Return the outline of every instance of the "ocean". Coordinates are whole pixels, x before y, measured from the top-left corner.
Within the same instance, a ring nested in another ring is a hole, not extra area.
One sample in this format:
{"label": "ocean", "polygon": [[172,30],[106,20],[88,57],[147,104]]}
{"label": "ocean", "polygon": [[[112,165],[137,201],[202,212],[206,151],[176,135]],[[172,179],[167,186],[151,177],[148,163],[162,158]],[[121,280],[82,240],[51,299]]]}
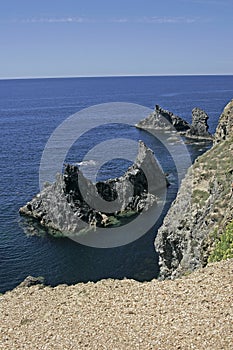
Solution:
{"label": "ocean", "polygon": [[[85,108],[104,103],[115,102],[122,102],[138,104],[152,109],[157,104],[191,122],[191,112],[194,107],[199,107],[205,110],[209,116],[210,132],[214,133],[220,113],[233,96],[233,76],[166,76],[162,77],[112,77],[0,80],[0,133],[1,137],[0,202],[0,292],[4,292],[13,288],[29,275],[44,277],[47,284],[54,286],[62,283],[71,284],[79,282],[97,281],[103,278],[133,278],[140,281],[150,280],[158,276],[158,259],[153,246],[155,236],[165,214],[175,197],[177,190],[175,167],[169,156],[159,151],[159,160],[163,168],[171,177],[171,185],[168,190],[167,200],[163,213],[153,228],[136,241],[120,247],[104,249],[85,246],[66,238],[54,238],[42,229],[40,235],[29,234],[26,223],[18,214],[18,209],[39,192],[39,167],[44,148],[51,134],[69,116]],[[90,135],[72,146],[66,157],[66,162],[81,162],[86,151],[99,142],[109,138],[109,128]],[[150,134],[132,127],[111,128],[111,138],[124,137],[134,140],[142,139],[156,153],[157,145]],[[103,165],[98,174],[99,180],[120,176],[127,169],[129,162],[121,158]],[[187,145],[192,161],[211,145],[194,143]]]}

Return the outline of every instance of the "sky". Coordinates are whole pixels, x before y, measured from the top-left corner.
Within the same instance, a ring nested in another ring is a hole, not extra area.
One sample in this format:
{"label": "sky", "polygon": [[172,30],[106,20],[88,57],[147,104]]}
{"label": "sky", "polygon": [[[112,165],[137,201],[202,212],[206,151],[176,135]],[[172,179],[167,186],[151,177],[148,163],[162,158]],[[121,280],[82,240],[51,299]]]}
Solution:
{"label": "sky", "polygon": [[131,75],[233,74],[233,0],[19,0],[0,0],[0,78],[27,77]]}

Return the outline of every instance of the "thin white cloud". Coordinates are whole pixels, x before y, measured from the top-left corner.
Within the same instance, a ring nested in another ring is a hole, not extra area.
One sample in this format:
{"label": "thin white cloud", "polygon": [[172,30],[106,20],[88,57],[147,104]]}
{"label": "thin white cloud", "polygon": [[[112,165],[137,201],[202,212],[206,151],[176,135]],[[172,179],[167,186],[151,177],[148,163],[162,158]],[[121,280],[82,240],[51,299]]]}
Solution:
{"label": "thin white cloud", "polygon": [[127,18],[118,18],[116,19],[109,19],[108,22],[113,23],[127,23],[131,21]]}
{"label": "thin white cloud", "polygon": [[199,18],[186,17],[182,17],[156,16],[151,16],[151,17],[131,18],[123,18],[113,19],[109,19],[108,22],[121,23],[135,23],[162,24],[177,24],[181,23],[188,24],[193,23],[200,20],[199,19]]}
{"label": "thin white cloud", "polygon": [[190,24],[198,21],[199,20],[198,18],[186,17],[167,17],[153,16],[151,17],[145,17],[141,19],[138,20],[138,22],[148,23],[165,24]]}
{"label": "thin white cloud", "polygon": [[47,17],[43,18],[43,17],[41,18],[31,18],[19,20],[19,22],[24,23],[82,23],[87,22],[87,19],[83,17],[63,17],[59,18],[53,17],[49,18]]}
{"label": "thin white cloud", "polygon": [[4,20],[0,20],[1,23],[19,23],[28,24],[39,23],[44,24],[48,23],[53,24],[62,23],[66,24],[67,23],[75,23],[79,24],[86,23],[114,23],[118,24],[131,23],[159,24],[190,24],[201,20],[199,18],[189,17],[185,17],[153,16],[149,17],[129,18],[112,18],[104,19],[98,18],[76,17],[68,16],[66,17],[44,17],[20,19]]}

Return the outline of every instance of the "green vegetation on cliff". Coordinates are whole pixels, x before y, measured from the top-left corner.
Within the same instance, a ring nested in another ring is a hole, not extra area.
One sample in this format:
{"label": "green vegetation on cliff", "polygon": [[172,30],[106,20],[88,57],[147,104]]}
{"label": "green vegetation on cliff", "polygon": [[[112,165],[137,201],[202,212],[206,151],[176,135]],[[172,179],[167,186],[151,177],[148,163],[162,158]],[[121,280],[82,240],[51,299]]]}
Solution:
{"label": "green vegetation on cliff", "polygon": [[211,262],[215,262],[228,259],[233,258],[233,221],[231,221],[226,227],[225,231],[222,234],[219,239],[215,242],[215,246],[214,249],[210,255],[208,261]]}
{"label": "green vegetation on cliff", "polygon": [[232,160],[233,156],[233,99],[224,109],[220,117],[218,125],[215,134],[213,147],[196,159],[194,163],[189,169],[183,181],[176,198],[164,219],[163,224],[159,229],[155,241],[155,248],[159,255],[160,277],[162,279],[178,277],[201,266],[206,266],[208,262],[212,262],[233,257],[233,164]]}

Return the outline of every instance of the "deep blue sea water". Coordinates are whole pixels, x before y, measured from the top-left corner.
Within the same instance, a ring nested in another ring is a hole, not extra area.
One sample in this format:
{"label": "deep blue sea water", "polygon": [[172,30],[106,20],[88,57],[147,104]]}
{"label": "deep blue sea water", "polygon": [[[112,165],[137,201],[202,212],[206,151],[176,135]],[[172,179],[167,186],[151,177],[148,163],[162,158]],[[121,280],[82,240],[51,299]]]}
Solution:
{"label": "deep blue sea water", "polygon": [[[84,108],[97,104],[109,102],[125,102],[136,103],[151,108],[158,104],[191,122],[191,111],[195,106],[205,110],[209,116],[210,131],[214,132],[219,116],[227,102],[233,98],[233,76],[184,76],[182,77],[124,77],[10,80],[0,80],[0,133],[1,137],[0,200],[0,293],[11,289],[21,282],[27,275],[44,276],[48,284],[55,285],[61,283],[75,283],[81,281],[96,281],[102,278],[134,278],[140,280],[149,280],[158,275],[158,264],[153,245],[158,226],[162,221],[162,217],[155,227],[137,241],[121,247],[109,249],[100,249],[84,246],[66,238],[54,238],[45,233],[41,236],[25,235],[25,224],[18,215],[18,209],[34,196],[39,190],[38,174],[41,156],[47,140],[56,127],[70,115]],[[143,139],[156,153],[156,147],[150,135],[134,128],[121,130],[119,135],[119,127],[110,132],[116,137],[127,134],[130,139]],[[123,173],[127,164],[122,161],[108,163],[99,174],[99,178],[114,177]],[[86,138],[83,147],[74,145],[67,157],[68,161],[80,161],[85,146],[89,148],[88,142],[99,142],[100,132],[90,138]],[[165,171],[172,174],[175,166],[161,152],[160,161]],[[193,159],[209,146],[195,144],[188,147]],[[174,181],[168,192],[168,201],[164,213],[176,195],[177,187]]]}

